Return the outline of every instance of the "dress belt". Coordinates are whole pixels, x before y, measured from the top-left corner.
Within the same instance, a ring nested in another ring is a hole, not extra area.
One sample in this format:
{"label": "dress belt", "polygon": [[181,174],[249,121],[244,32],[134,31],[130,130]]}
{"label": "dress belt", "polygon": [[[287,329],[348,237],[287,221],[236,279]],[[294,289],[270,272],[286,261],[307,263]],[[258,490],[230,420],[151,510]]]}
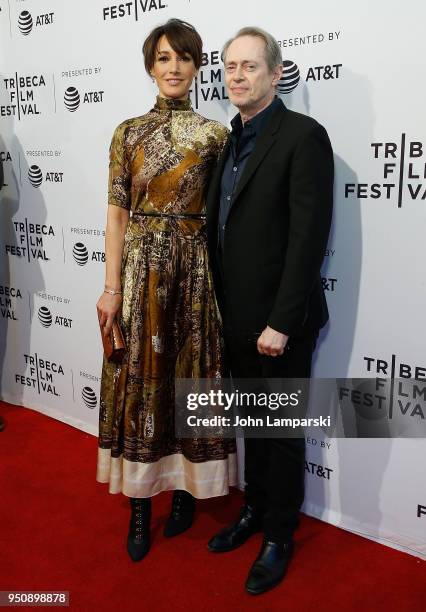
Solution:
{"label": "dress belt", "polygon": [[197,213],[175,214],[170,213],[152,212],[149,213],[137,211],[136,212],[132,212],[132,216],[147,216],[167,218],[182,219],[202,219],[206,217],[206,213]]}

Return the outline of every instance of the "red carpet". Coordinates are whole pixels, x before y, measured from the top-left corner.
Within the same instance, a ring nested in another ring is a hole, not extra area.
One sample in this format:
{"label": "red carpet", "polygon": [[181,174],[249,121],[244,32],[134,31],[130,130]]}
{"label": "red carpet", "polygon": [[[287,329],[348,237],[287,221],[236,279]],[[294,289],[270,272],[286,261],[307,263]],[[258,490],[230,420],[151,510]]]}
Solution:
{"label": "red carpet", "polygon": [[260,546],[261,536],[257,535],[240,549],[223,555],[213,555],[206,550],[207,538],[237,514],[241,501],[241,494],[235,491],[230,497],[200,502],[195,523],[191,530],[174,539],[165,539],[161,533],[170,502],[171,493],[161,494],[153,499],[153,544],[149,555],[140,563],[130,562],[125,547],[129,514],[128,499],[121,495],[109,495],[106,485],[95,482],[97,441],[95,437],[33,411],[0,402],[0,412],[6,419],[6,429],[0,433],[1,464],[0,481],[2,500],[0,511],[1,543],[0,590],[69,590],[72,610],[171,610],[208,611],[287,610],[292,611],[374,610],[411,611],[425,609],[426,583],[426,563],[414,557],[377,544],[303,515],[296,542],[296,553],[285,581],[273,591],[256,598],[246,594],[243,587],[247,572]]}

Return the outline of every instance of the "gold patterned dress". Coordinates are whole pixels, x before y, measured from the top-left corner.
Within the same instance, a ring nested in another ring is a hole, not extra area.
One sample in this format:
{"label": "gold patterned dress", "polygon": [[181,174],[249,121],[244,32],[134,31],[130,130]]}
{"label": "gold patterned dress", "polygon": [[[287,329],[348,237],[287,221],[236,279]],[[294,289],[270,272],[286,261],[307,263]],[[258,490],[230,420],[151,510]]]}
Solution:
{"label": "gold patterned dress", "polygon": [[103,359],[100,401],[98,453],[96,481],[109,483],[109,493],[121,492],[130,497],[150,497],[164,490],[184,489],[198,499],[228,494],[229,486],[236,484],[236,445],[233,439],[176,439],[174,431],[174,378],[209,378],[222,376],[222,346],[219,316],[208,264],[205,218],[179,218],[174,215],[203,214],[206,188],[210,174],[227,137],[227,130],[220,123],[206,119],[193,111],[189,101],[168,100],[158,96],[154,108],[145,115],[122,122],[115,130],[110,149],[108,203],[132,211],[125,236],[122,264],[122,283],[123,299],[120,321],[125,337],[127,350],[122,364],[118,366]]}

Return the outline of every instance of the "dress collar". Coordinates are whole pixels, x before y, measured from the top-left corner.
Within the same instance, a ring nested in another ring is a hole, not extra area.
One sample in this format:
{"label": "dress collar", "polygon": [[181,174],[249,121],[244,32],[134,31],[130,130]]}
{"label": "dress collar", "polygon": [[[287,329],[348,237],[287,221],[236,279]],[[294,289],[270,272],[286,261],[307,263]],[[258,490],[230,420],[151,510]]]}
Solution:
{"label": "dress collar", "polygon": [[156,102],[154,106],[154,110],[161,111],[188,111],[192,110],[191,102],[189,98],[186,100],[181,100],[165,98],[157,95]]}

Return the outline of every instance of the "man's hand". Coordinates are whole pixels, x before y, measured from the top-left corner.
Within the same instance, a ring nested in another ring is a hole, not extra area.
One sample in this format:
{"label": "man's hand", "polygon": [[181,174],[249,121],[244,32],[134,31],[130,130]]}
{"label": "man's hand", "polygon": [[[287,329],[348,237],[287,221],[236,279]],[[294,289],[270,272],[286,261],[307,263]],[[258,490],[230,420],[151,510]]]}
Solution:
{"label": "man's hand", "polygon": [[263,331],[257,341],[257,348],[259,353],[262,354],[272,356],[278,356],[283,354],[285,348],[289,338],[290,337],[273,329],[267,326]]}

